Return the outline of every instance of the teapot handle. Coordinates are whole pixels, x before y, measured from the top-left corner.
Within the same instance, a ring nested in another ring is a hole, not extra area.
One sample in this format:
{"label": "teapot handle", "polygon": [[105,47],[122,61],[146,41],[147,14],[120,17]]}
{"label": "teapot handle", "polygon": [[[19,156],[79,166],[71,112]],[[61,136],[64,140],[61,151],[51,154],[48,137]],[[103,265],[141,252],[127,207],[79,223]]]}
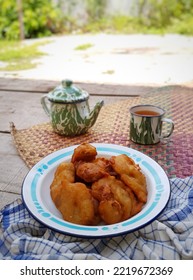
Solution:
{"label": "teapot handle", "polygon": [[47,95],[43,95],[45,96],[42,96],[41,101],[42,106],[46,114],[50,117],[50,110],[47,104],[46,100],[47,98],[48,100]]}

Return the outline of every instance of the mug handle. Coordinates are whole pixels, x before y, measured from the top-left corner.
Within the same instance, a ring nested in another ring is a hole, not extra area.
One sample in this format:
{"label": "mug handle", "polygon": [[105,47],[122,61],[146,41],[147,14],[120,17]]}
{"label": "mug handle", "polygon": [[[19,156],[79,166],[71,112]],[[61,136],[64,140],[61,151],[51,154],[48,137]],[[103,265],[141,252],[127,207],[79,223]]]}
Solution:
{"label": "mug handle", "polygon": [[173,132],[174,128],[174,123],[171,119],[165,118],[162,119],[162,125],[164,122],[170,124],[170,130],[168,134],[167,135],[163,135],[161,134],[160,138],[164,138],[165,139],[170,137]]}
{"label": "mug handle", "polygon": [[50,117],[50,110],[47,104],[46,99],[48,100],[47,95],[43,95],[45,96],[42,96],[41,101],[42,106],[46,114]]}

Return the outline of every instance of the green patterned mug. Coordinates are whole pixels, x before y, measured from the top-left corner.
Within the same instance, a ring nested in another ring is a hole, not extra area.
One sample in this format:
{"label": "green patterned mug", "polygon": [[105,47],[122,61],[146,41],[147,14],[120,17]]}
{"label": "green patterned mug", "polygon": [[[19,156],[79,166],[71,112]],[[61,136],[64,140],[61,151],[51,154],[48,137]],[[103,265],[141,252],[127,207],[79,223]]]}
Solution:
{"label": "green patterned mug", "polygon": [[[151,105],[136,105],[138,106],[131,107],[130,110],[130,139],[134,142],[140,144],[150,145],[151,144],[155,144],[159,143],[161,139],[168,139],[171,135],[174,129],[174,124],[172,120],[171,119],[163,118],[165,112],[166,111],[159,107]],[[165,123],[169,124],[168,125],[166,134],[163,133],[163,124]]]}

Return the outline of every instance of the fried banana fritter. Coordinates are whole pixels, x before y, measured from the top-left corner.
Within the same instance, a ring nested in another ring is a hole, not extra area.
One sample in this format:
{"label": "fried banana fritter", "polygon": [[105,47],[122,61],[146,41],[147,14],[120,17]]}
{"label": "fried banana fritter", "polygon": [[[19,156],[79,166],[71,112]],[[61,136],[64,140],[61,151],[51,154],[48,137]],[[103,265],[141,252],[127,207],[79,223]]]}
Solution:
{"label": "fried banana fritter", "polygon": [[102,200],[99,205],[99,212],[101,217],[106,224],[114,224],[119,222],[122,220],[123,210],[119,202],[113,199],[114,200]]}
{"label": "fried banana fritter", "polygon": [[56,187],[60,185],[63,180],[67,180],[67,181],[72,183],[75,182],[75,168],[73,164],[68,162],[62,162],[57,168],[55,172],[53,181],[50,187],[52,193]]}
{"label": "fried banana fritter", "polygon": [[76,167],[76,175],[80,178],[86,182],[94,182],[105,176],[109,175],[108,174],[105,170],[95,163],[93,162],[79,162]]}
{"label": "fried banana fritter", "polygon": [[62,162],[57,168],[55,173],[55,177],[60,176],[64,177],[62,178],[72,183],[75,181],[75,169],[73,164],[68,162]]}
{"label": "fried banana fritter", "polygon": [[132,202],[129,193],[125,190],[124,183],[119,180],[118,180],[113,176],[109,176],[101,179],[94,183],[93,183],[92,187],[91,192],[93,196],[94,197],[99,200],[99,211],[100,215],[104,221],[108,224],[111,224],[119,222],[129,218],[131,216]]}
{"label": "fried banana fritter", "polygon": [[110,160],[106,158],[102,157],[99,157],[97,158],[92,162],[95,163],[99,166],[105,171],[109,174],[113,176],[117,175],[116,174],[112,167]]}
{"label": "fried banana fritter", "polygon": [[[63,219],[69,222],[77,224],[86,225],[94,225],[94,224],[99,222],[99,218],[96,215],[95,203],[90,191],[84,184],[80,183],[69,183],[68,181],[64,180],[60,185],[60,186],[56,188],[54,193],[51,193],[52,197],[53,200],[56,206],[61,213],[63,217]],[[55,194],[58,193],[58,195]]]}
{"label": "fried banana fritter", "polygon": [[111,157],[111,163],[114,170],[120,175],[120,179],[132,190],[138,199],[140,201],[144,203],[148,202],[147,201],[147,192],[146,179],[144,175],[141,171],[139,166],[130,158],[127,155],[124,154],[120,155]]}
{"label": "fried banana fritter", "polygon": [[101,221],[106,224],[113,224],[126,220],[140,212],[147,200],[147,192],[146,179],[139,166],[131,158],[124,154],[116,156],[113,156],[109,159],[101,157],[97,157],[97,152],[95,147],[85,143],[80,145],[75,149],[70,162],[68,163],[64,162],[59,165],[55,171],[54,178],[51,184],[50,189],[51,196],[54,203],[63,216],[63,219],[72,223],[84,225],[98,225]]}
{"label": "fried banana fritter", "polygon": [[96,158],[97,152],[95,147],[89,144],[85,143],[84,143],[75,148],[75,149],[71,159],[72,164],[73,163],[81,161],[83,161],[87,162],[92,161]]}

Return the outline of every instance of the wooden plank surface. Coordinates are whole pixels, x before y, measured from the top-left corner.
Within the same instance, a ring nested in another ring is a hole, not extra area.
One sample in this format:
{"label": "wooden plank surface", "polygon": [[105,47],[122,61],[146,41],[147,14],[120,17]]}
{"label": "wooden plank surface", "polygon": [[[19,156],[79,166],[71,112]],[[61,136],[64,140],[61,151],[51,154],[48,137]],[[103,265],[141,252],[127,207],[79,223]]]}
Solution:
{"label": "wooden plank surface", "polygon": [[28,171],[28,169],[24,162],[18,155],[18,153],[14,145],[11,134],[6,134],[0,133],[0,140],[1,144],[0,151],[1,156],[0,167],[1,173],[0,188],[1,192],[6,190],[10,192],[16,193],[20,193],[20,187],[18,187],[18,185],[24,177]]}
{"label": "wooden plank surface", "polygon": [[0,153],[1,157],[0,164],[0,209],[7,204],[11,202],[17,198],[21,197],[21,188],[23,180],[28,172],[29,170],[22,159],[18,156],[18,153],[13,143],[12,138],[10,134],[0,133]]}
{"label": "wooden plank surface", "polygon": [[[128,85],[106,84],[83,83],[82,83],[75,81],[74,80],[74,84],[79,87],[89,92],[89,94],[98,96],[132,96],[141,95],[146,93],[150,91],[156,87],[150,86],[142,86]],[[46,93],[53,89],[61,83],[61,81],[37,80],[22,79],[18,79],[0,78],[0,91],[18,91]]]}

